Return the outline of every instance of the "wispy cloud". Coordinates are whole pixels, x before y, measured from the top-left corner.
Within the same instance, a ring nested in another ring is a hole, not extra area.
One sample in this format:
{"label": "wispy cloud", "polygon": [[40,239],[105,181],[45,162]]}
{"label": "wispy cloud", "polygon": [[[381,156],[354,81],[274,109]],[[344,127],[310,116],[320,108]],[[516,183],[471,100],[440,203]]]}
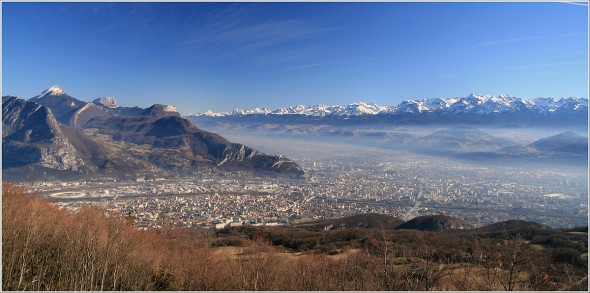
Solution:
{"label": "wispy cloud", "polygon": [[588,3],[576,2],[570,2],[562,1],[559,3],[568,4],[582,6],[588,7]]}
{"label": "wispy cloud", "polygon": [[569,65],[579,65],[588,64],[588,62],[586,61],[567,61],[563,62],[554,62],[540,63],[528,64],[511,66],[501,67],[496,69],[499,70],[509,70],[522,69],[526,69],[544,67],[558,66]]}
{"label": "wispy cloud", "polygon": [[287,65],[310,63],[313,63],[308,60],[317,60],[334,52],[324,45],[318,44],[295,43],[279,50],[271,47],[265,50],[259,50],[256,55],[251,54],[251,63],[255,65],[264,67],[268,66]]}
{"label": "wispy cloud", "polygon": [[205,55],[215,58],[221,58],[244,53],[259,53],[272,47],[284,46],[296,41],[332,30],[315,26],[303,19],[297,18],[281,18],[271,17],[263,18],[252,16],[252,11],[236,5],[217,12],[210,13],[204,25],[194,30],[192,34],[179,49],[189,54]]}
{"label": "wispy cloud", "polygon": [[336,61],[310,64],[299,66],[292,67],[292,69],[300,69],[316,67],[323,66],[339,64],[350,63],[354,63],[361,62],[373,59],[371,58],[361,58],[359,59],[353,59]]}
{"label": "wispy cloud", "polygon": [[521,42],[526,41],[537,40],[548,39],[565,37],[576,36],[586,35],[589,33],[585,32],[578,32],[574,33],[570,33],[557,35],[537,36],[527,37],[523,37],[507,39],[497,40],[482,42],[476,45],[482,46],[486,46],[502,44]]}

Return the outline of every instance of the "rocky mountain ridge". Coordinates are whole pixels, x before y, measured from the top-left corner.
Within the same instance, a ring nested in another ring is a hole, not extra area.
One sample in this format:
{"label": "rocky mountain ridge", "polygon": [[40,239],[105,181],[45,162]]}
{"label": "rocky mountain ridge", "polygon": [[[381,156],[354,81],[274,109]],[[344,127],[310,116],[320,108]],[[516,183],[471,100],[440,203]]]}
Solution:
{"label": "rocky mountain ridge", "polygon": [[20,168],[28,168],[33,176],[42,176],[43,170],[54,170],[88,174],[105,173],[130,175],[154,172],[175,174],[193,172],[200,166],[221,167],[258,171],[269,171],[297,175],[305,173],[300,166],[283,156],[264,154],[241,144],[231,143],[219,135],[201,130],[188,120],[181,117],[174,106],[157,104],[145,109],[137,107],[118,107],[114,99],[96,99],[96,103],[84,102],[66,94],[63,89],[53,86],[28,101],[11,96],[3,96],[3,171],[10,171]]}

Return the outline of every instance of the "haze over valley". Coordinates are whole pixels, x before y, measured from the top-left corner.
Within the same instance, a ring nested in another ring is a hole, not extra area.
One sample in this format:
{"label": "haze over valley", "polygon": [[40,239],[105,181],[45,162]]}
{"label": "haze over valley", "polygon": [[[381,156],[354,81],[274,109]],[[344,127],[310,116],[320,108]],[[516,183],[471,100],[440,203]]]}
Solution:
{"label": "haze over valley", "polygon": [[[402,123],[397,116],[383,116],[381,112],[396,112],[379,106],[380,112],[360,111],[341,111],[348,119],[342,123],[338,122],[340,115],[289,114],[283,113],[272,115],[251,111],[236,112],[232,115],[193,115],[183,118],[176,111],[176,106],[158,104],[146,109],[135,107],[120,107],[113,97],[84,102],[69,95],[57,85],[26,101],[13,97],[3,97],[3,169],[5,178],[29,183],[39,193],[73,210],[88,202],[134,216],[141,225],[152,227],[166,226],[216,228],[232,225],[284,224],[304,219],[326,219],[365,213],[385,213],[409,220],[413,216],[443,214],[464,220],[477,226],[513,219],[535,221],[554,227],[572,227],[586,224],[587,210],[587,122],[580,113],[587,113],[587,99],[539,99],[522,103],[530,106],[520,110],[505,106],[503,110],[479,111],[477,107],[495,108],[491,104],[519,100],[514,98],[471,95],[466,98],[476,106],[453,111],[452,116],[471,115],[471,123],[440,124],[431,115],[428,121],[420,121],[420,112],[405,114]],[[136,208],[156,199],[164,195],[167,209],[177,210],[189,200],[199,206],[217,201],[219,208],[194,209],[192,213]],[[527,109],[529,120],[511,119]],[[485,119],[489,114],[505,116],[500,121]],[[557,115],[571,117],[568,121],[556,119]],[[464,105],[461,98],[451,101]],[[33,156],[31,150],[38,150],[39,155]],[[240,202],[240,207],[226,204]],[[366,119],[380,115],[377,120]],[[542,128],[530,124],[543,124]]]}
{"label": "haze over valley", "polygon": [[2,22],[2,291],[577,291],[588,292],[588,78],[588,3],[574,2],[50,2],[45,3],[1,1]]}

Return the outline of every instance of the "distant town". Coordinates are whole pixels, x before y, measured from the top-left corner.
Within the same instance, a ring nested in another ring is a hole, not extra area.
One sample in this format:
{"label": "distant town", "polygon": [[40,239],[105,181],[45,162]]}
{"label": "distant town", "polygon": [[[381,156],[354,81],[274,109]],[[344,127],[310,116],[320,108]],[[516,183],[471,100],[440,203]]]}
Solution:
{"label": "distant town", "polygon": [[124,181],[103,177],[93,180],[79,181],[27,182],[30,190],[73,212],[84,206],[96,206],[110,214],[118,214],[132,219],[137,227],[195,227],[213,229],[246,225],[261,226],[286,225],[290,223],[317,219],[334,218],[363,213],[376,213],[387,214],[407,220],[420,215],[444,214],[465,220],[476,226],[512,219],[535,221],[555,228],[587,225],[588,205],[588,187],[587,174],[559,168],[489,167],[423,158],[418,160],[386,159],[343,161],[336,160],[314,161],[310,159],[301,161],[308,171],[304,179],[277,176],[270,177],[247,171],[225,171],[217,169],[204,169],[196,175],[177,178],[143,177]]}

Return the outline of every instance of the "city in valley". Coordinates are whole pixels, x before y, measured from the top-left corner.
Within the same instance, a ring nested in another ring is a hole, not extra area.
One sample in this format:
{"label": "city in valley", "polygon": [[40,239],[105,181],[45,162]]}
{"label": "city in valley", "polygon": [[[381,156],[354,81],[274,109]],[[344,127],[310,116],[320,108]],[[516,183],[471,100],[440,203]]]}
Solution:
{"label": "city in valley", "polygon": [[516,2],[283,2],[40,2],[0,1],[2,24],[2,267],[0,291],[442,291],[588,291],[589,162],[588,157],[588,3],[564,1]]}
{"label": "city in valley", "polygon": [[443,214],[462,219],[477,227],[510,219],[534,221],[553,227],[570,227],[586,225],[588,212],[588,179],[585,167],[507,165],[487,166],[364,146],[326,145],[315,143],[294,141],[288,148],[296,148],[298,143],[305,144],[314,151],[303,149],[291,155],[306,171],[306,175],[300,178],[271,174],[203,167],[192,175],[171,178],[152,176],[138,177],[130,180],[102,177],[73,181],[28,182],[29,190],[72,212],[84,206],[97,206],[108,214],[118,214],[132,219],[138,227],[197,227],[211,229],[245,225],[262,226],[283,225],[315,219],[334,218],[363,213],[389,214],[406,220],[422,215]]}

